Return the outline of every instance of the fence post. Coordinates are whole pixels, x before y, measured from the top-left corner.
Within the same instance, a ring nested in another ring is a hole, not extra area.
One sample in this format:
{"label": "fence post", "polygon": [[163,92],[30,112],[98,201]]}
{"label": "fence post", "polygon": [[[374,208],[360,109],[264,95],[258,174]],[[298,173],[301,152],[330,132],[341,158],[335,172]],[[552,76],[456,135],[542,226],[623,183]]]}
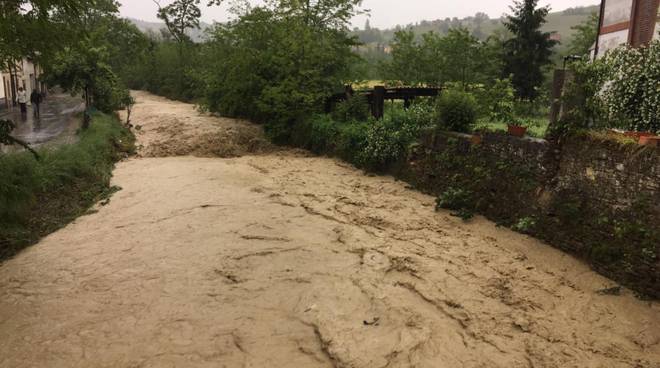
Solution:
{"label": "fence post", "polygon": [[566,69],[555,69],[554,74],[551,95],[551,106],[549,123],[551,127],[557,124],[562,108],[562,97],[564,86],[566,73]]}
{"label": "fence post", "polygon": [[372,109],[372,113],[373,117],[377,119],[381,119],[384,115],[384,105],[386,90],[384,86],[375,86],[373,93]]}

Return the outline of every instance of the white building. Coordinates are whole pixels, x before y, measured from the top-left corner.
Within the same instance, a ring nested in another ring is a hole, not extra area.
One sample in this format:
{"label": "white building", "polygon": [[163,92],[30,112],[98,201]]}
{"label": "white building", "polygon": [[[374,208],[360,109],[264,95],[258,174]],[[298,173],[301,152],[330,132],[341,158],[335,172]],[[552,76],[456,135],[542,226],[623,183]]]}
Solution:
{"label": "white building", "polygon": [[5,85],[2,71],[0,71],[0,110],[9,106],[6,98],[5,89]]}
{"label": "white building", "polygon": [[638,47],[648,43],[653,39],[657,39],[660,28],[658,24],[660,20],[660,1],[656,0],[601,0],[600,23],[595,53],[597,57],[604,55],[607,51],[622,45],[627,44]]}
{"label": "white building", "polygon": [[10,107],[15,106],[16,94],[19,87],[23,87],[29,96],[35,88],[41,92],[45,91],[45,85],[39,80],[42,73],[41,68],[25,57],[10,68],[0,72],[0,107]]}

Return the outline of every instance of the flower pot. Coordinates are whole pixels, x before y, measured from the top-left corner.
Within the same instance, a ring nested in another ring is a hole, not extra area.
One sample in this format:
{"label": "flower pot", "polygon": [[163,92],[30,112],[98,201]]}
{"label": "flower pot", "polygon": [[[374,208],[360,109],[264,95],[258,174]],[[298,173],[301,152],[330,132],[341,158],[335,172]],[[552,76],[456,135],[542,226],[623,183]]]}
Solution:
{"label": "flower pot", "polygon": [[471,144],[474,145],[480,145],[482,142],[482,136],[480,135],[472,135],[471,138]]}
{"label": "flower pot", "polygon": [[524,137],[526,133],[527,129],[527,127],[520,126],[511,124],[509,124],[508,127],[508,132],[511,136],[520,137]]}
{"label": "flower pot", "polygon": [[639,144],[641,145],[655,147],[660,147],[660,136],[640,136],[639,140]]}
{"label": "flower pot", "polygon": [[627,137],[636,138],[634,139],[639,139],[642,137],[654,136],[654,134],[649,132],[641,132],[631,131],[627,131],[623,134]]}

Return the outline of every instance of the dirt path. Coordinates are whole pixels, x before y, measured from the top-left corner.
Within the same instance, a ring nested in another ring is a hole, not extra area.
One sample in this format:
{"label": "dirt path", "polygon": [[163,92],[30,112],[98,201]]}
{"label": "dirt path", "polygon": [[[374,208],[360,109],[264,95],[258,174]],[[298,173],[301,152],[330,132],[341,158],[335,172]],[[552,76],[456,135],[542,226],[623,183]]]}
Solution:
{"label": "dirt path", "polygon": [[[137,158],[119,164],[113,182],[122,188],[100,212],[81,218],[0,267],[0,367],[281,367],[660,367],[660,306],[635,299],[626,289],[621,296],[600,295],[594,291],[614,285],[576,260],[537,241],[498,227],[480,217],[468,224],[434,210],[434,199],[409,189],[392,178],[367,175],[339,161],[288,151],[274,151],[258,136],[258,129],[243,122],[199,116],[190,106],[139,93],[133,122],[140,125],[141,156],[172,155],[177,152],[227,156],[256,151],[270,153],[225,159],[185,157]],[[199,141],[199,131],[205,132],[201,142],[237,142],[211,152]],[[186,147],[169,152],[164,147]]]}

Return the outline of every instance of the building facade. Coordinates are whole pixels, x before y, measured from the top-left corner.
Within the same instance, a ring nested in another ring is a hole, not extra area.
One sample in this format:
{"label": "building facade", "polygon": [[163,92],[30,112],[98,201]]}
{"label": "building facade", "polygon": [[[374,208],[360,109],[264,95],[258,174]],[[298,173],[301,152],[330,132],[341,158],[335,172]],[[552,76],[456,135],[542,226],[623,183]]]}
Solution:
{"label": "building facade", "polygon": [[35,89],[41,92],[45,92],[45,86],[40,80],[42,72],[41,68],[26,57],[5,70],[0,70],[0,108],[10,108],[16,105],[16,101],[17,91],[19,87],[23,87],[29,96]]}
{"label": "building facade", "polygon": [[660,0],[602,0],[601,4],[599,29],[595,52],[595,58],[604,55],[607,51],[622,45],[627,44],[638,47],[648,43],[653,39],[658,37],[658,33],[660,29],[658,25],[660,4]]}
{"label": "building facade", "polygon": [[1,70],[0,72],[0,111],[3,109],[8,107],[5,90],[5,84],[3,74]]}

